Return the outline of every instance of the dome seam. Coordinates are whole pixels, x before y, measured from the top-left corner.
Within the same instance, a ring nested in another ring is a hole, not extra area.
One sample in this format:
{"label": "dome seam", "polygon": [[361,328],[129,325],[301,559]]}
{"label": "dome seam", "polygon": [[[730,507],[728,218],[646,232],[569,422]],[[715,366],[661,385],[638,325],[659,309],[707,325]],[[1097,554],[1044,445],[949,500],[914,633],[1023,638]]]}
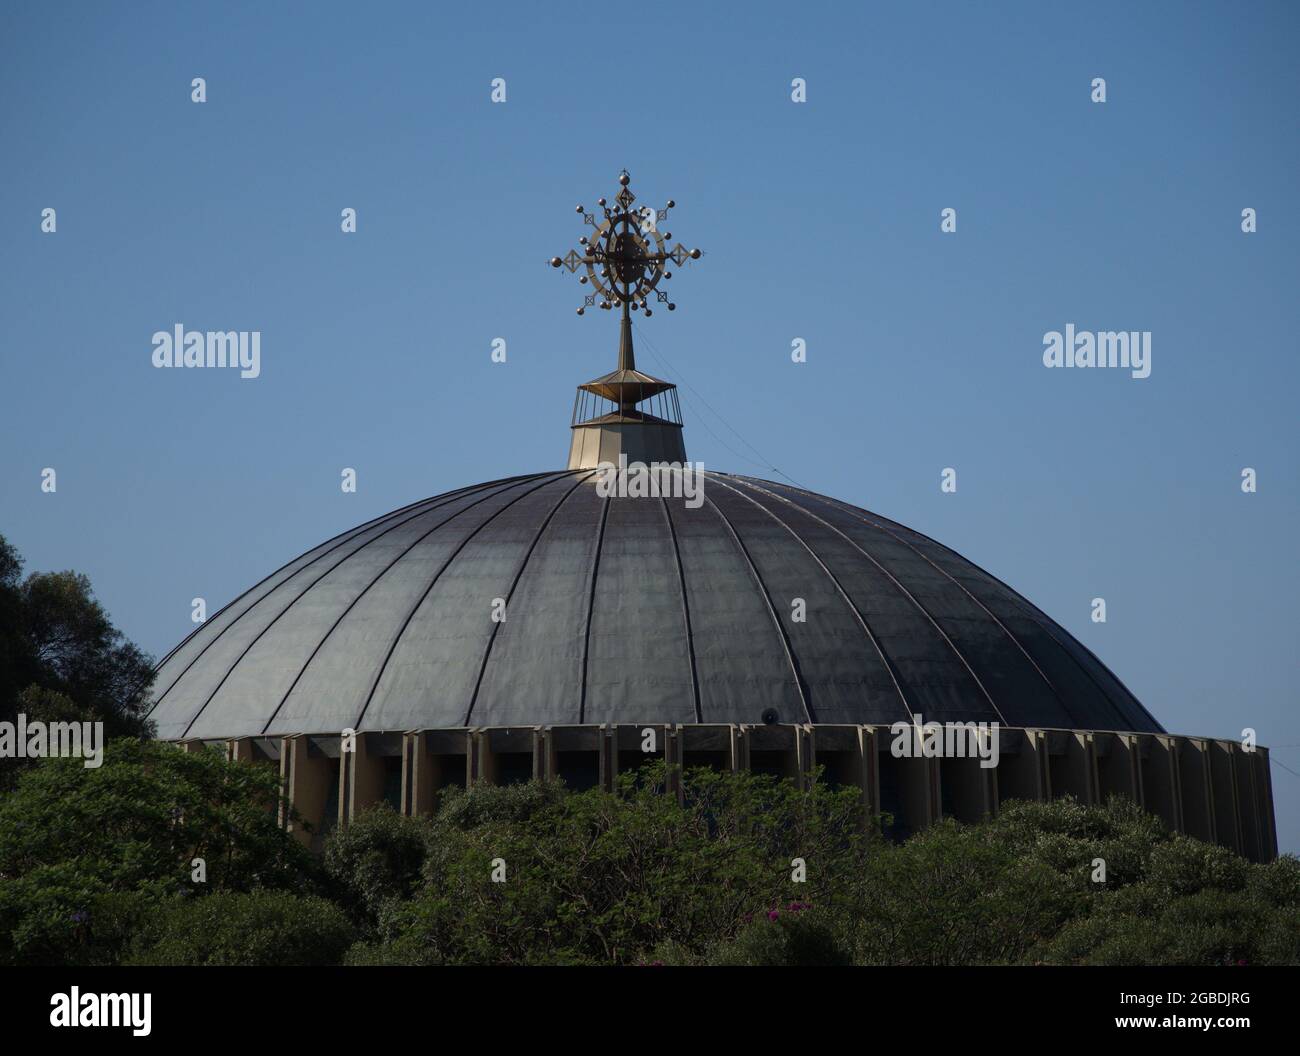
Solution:
{"label": "dome seam", "polygon": [[[909,527],[899,525],[935,546],[951,553],[1008,592],[1011,601],[1017,605],[1027,618],[1032,619],[1065,656],[1093,685],[1106,705],[1114,714],[1120,724],[1116,729],[1130,729],[1132,725],[1130,717],[1123,714],[1119,706],[1107,690],[1088,667],[1079,660],[1055,631],[1055,621],[1011,586],[962,555],[934,539]],[[1156,731],[1164,731],[1162,727],[1140,701],[1104,663],[1083,643],[1078,643],[1098,666],[1107,671],[1129,698],[1149,720]],[[886,531],[927,561],[928,558],[895,532],[881,525],[876,525],[862,517],[861,513],[870,513],[831,496],[816,496],[837,506],[866,523]],[[1079,719],[1058,692],[1057,696],[1066,712],[1075,723]],[[814,494],[800,488],[793,488],[803,494]],[[1007,630],[1008,635],[1020,646],[1019,641]],[[936,565],[937,569],[947,575],[945,571]],[[1027,652],[1021,646],[1022,652]]]}
{"label": "dome seam", "polygon": [[594,605],[597,579],[610,505],[610,495],[605,495],[597,531],[597,536],[588,579],[588,591],[587,608],[584,624],[584,633],[579,698],[578,723],[586,722],[585,711],[587,699],[591,627]]}
{"label": "dome seam", "polygon": [[[863,614],[844,589],[839,580],[808,543],[786,522],[780,518],[772,511],[738,489],[719,480],[719,483],[750,501],[789,532],[805,549],[825,574],[833,583],[843,599],[855,616],[859,624],[881,660],[910,719],[915,719],[915,713],[903,690],[892,661],[888,658],[870,628]],[[746,482],[745,486],[754,487]]]}
{"label": "dome seam", "polygon": [[[547,515],[534,534],[533,539],[521,560],[503,600],[508,614],[511,600],[525,572],[527,565],[544,533],[559,510],[581,485],[593,475],[593,471],[574,483],[564,494]],[[505,621],[498,621],[493,623],[483,654],[463,725],[469,727],[474,707],[475,707],[483,680],[499,630]]]}
{"label": "dome seam", "polygon": [[[374,698],[391,658],[395,653],[407,629],[442,575],[446,571],[475,536],[503,512],[525,497],[568,475],[568,471],[562,471],[550,474],[545,474],[546,478],[532,487],[528,488],[512,498],[498,509],[493,512],[483,521],[474,527],[465,538],[460,541],[439,567],[429,581],[420,597],[412,607],[391,641],[385,656],[376,673],[366,697],[356,718],[352,724],[353,728],[359,728],[362,720]],[[439,525],[433,528],[418,540],[379,574],[366,589],[367,590],[401,558],[408,553],[426,537],[465,511],[461,510],[454,514]],[[505,494],[508,489],[504,488],[490,496],[485,496],[480,502],[484,501],[497,495]],[[292,686],[276,710],[277,713],[292,691]],[[471,509],[480,503],[476,502],[465,510]],[[267,724],[268,728],[274,717],[274,714]],[[325,642],[323,638],[317,649]],[[293,682],[296,684],[302,673]],[[343,619],[342,615],[335,625]],[[303,671],[307,670],[304,664]]]}
{"label": "dome seam", "polygon": [[[264,628],[255,635],[235,659],[204,702],[189,720],[181,737],[186,737],[195,724],[238,665],[261,638],[265,634],[309,592],[322,580],[337,568],[354,557],[368,546],[392,531],[416,519],[431,510],[438,509],[468,494],[473,495],[476,491],[492,487],[495,482],[490,482],[475,489],[469,489],[464,493],[455,495],[443,502],[435,502],[442,496],[435,496],[413,505],[421,507],[428,503],[435,503],[426,509],[422,508],[416,510],[411,515],[390,525],[370,539],[362,543],[354,550],[340,559],[319,575],[300,592],[291,599],[271,620]],[[228,625],[218,632],[199,655],[204,653],[237,622],[233,621]],[[274,589],[240,614],[240,619],[273,593]],[[308,569],[317,562],[318,558],[313,560],[298,571]],[[339,546],[335,546],[328,553],[333,553]],[[385,519],[380,518],[377,523],[382,524]],[[286,584],[293,576],[285,580]],[[318,556],[325,557],[326,553]],[[200,657],[196,656],[195,661]]]}
{"label": "dome seam", "polygon": [[705,496],[705,503],[713,508],[727,528],[734,542],[739,549],[754,580],[757,584],[764,599],[769,613],[781,639],[787,659],[795,678],[796,685],[807,720],[813,723],[817,721],[809,701],[807,689],[796,657],[794,653],[787,633],[776,612],[766,585],[759,576],[747,549],[729,518],[712,500]]}
{"label": "dome seam", "polygon": [[968,661],[945,631],[939,625],[932,615],[897,578],[859,544],[839,528],[814,513],[806,507],[791,500],[787,500],[793,506],[838,534],[874,565],[928,621],[960,661],[1003,725],[1007,725],[1005,718],[985,686],[971,667]]}

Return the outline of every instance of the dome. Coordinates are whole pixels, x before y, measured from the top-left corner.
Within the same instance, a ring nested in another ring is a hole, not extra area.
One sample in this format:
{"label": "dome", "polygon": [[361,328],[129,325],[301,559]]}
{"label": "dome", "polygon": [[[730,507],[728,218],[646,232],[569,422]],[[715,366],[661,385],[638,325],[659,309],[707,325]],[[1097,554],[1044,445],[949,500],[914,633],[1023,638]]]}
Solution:
{"label": "dome", "polygon": [[1015,591],[951,550],[881,515],[788,485],[717,472],[704,473],[698,504],[682,498],[604,497],[590,468],[504,478],[423,500],[361,525],[303,554],[224,607],[171,652],[159,667],[152,715],[160,738],[176,740],[334,732],[603,723],[763,723],[886,724],[901,720],[998,722],[1011,727],[1163,732],[1161,726],[1089,650]]}
{"label": "dome", "polygon": [[[310,847],[381,800],[408,817],[431,814],[445,788],[558,779],[575,788],[618,789],[621,774],[657,757],[680,794],[679,771],[701,766],[857,786],[872,823],[898,840],[946,816],[974,822],[997,812],[1003,799],[1047,800],[1066,793],[1090,805],[1121,794],[1154,813],[1168,826],[1269,861],[1277,853],[1267,749],[1168,734],[1093,653],[1011,588],[936,541],[867,510],[784,483],[704,470],[687,458],[677,385],[637,370],[631,316],[671,302],[659,284],[703,255],[655,228],[669,212],[636,205],[624,170],[616,202],[583,214],[581,247],[548,262],[579,276],[586,307],[619,310],[618,367],[576,387],[565,468],[474,485],[408,505],[328,540],[277,570],[210,618],[164,658],[155,674],[152,714],[158,736],[192,751],[218,747],[230,759],[279,769],[282,825]],[[912,752],[889,725],[995,723],[1005,732],[974,741],[927,735]]]}

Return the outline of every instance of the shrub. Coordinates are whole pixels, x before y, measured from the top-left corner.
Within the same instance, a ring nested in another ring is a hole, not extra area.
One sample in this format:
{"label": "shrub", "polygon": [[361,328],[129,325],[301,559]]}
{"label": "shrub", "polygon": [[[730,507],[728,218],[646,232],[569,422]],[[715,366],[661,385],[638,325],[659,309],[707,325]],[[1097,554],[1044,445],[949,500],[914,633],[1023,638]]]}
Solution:
{"label": "shrub", "polygon": [[[101,956],[85,924],[101,895],[133,895],[156,901],[198,892],[310,886],[316,867],[302,847],[279,828],[274,811],[279,788],[276,775],[261,768],[227,761],[219,751],[185,753],[168,744],[120,739],[106,745],[102,767],[91,769],[75,758],[46,758],[22,775],[15,790],[0,798],[0,964],[84,964]],[[190,874],[195,857],[206,862],[206,883],[195,885]]]}
{"label": "shrub", "polygon": [[1271,906],[1278,908],[1289,907],[1300,907],[1300,860],[1292,855],[1285,855],[1265,865],[1251,865],[1249,869],[1246,888]]}
{"label": "shrub", "polygon": [[1171,898],[1198,893],[1206,889],[1225,891],[1240,891],[1246,883],[1251,866],[1249,862],[1227,849],[1183,835],[1178,835],[1152,849],[1147,881],[1152,887]]}
{"label": "shrub", "polygon": [[[648,950],[670,941],[697,955],[735,934],[755,905],[783,904],[799,897],[834,903],[865,848],[858,795],[818,785],[806,793],[777,778],[692,771],[683,776],[684,806],[663,791],[667,770],[659,763],[623,777],[618,795],[596,790],[569,794],[556,784],[534,784],[451,793],[433,821],[422,890],[410,903],[386,903],[377,922],[383,949],[357,950],[355,958],[392,963],[636,963]],[[791,883],[791,861],[800,856],[809,863],[807,884]],[[493,862],[504,863],[508,882],[493,883]]]}
{"label": "shrub", "polygon": [[868,858],[857,881],[844,926],[858,962],[870,964],[949,964],[1018,962],[1044,935],[1053,934],[1081,905],[1075,879],[1030,856],[1020,855],[981,826],[964,827],[948,820],[927,830],[901,845],[884,847]]}
{"label": "shrub", "polygon": [[429,820],[401,816],[385,803],[359,814],[346,828],[332,832],[325,844],[324,867],[331,881],[331,892],[358,925],[372,930],[376,926],[383,905],[390,900],[409,900],[420,884],[421,872],[428,856],[433,830]]}
{"label": "shrub", "polygon": [[833,926],[829,922],[819,919],[815,912],[805,904],[794,902],[783,908],[774,908],[758,915],[754,921],[742,929],[735,938],[721,944],[708,955],[706,963],[719,966],[786,966],[790,967],[845,966],[852,963],[851,951],[841,944]]}
{"label": "shrub", "polygon": [[252,893],[224,892],[196,898],[178,899],[164,905],[159,913],[136,938],[134,951],[126,959],[127,964],[174,966],[218,965],[235,966],[251,965],[290,966],[339,964],[355,935],[343,911],[319,896],[298,896],[278,891],[260,891]]}
{"label": "shrub", "polygon": [[1127,797],[1111,797],[1103,807],[1087,807],[1068,796],[1050,802],[1008,801],[998,816],[981,828],[986,838],[1011,852],[1041,862],[1056,872],[1072,877],[1079,891],[1095,891],[1091,879],[1093,859],[1102,858],[1106,863],[1107,886],[1113,889],[1139,881],[1146,875],[1153,849],[1170,838],[1160,819],[1141,810]]}
{"label": "shrub", "polygon": [[[380,806],[327,839],[323,872],[274,821],[275,775],[207,753],[185,754],[167,745],[113,742],[101,770],[85,770],[78,760],[42,760],[0,804],[0,961],[21,964],[718,964],[1267,964],[1300,962],[1300,862],[1291,857],[1257,866],[1219,847],[1174,834],[1124,800],[1088,808],[1068,798],[1049,803],[1009,803],[998,817],[976,826],[944,821],[897,845],[865,834],[859,794],[817,781],[806,791],[778,778],[697,770],[683,774],[681,798],[665,790],[670,774],[661,763],[622,776],[617,792],[569,792],[558,782],[447,791],[432,819],[408,819]],[[207,884],[190,881],[190,858],[207,858]],[[1095,858],[1106,860],[1105,882],[1093,881]],[[804,861],[803,883],[791,876],[795,858]]]}

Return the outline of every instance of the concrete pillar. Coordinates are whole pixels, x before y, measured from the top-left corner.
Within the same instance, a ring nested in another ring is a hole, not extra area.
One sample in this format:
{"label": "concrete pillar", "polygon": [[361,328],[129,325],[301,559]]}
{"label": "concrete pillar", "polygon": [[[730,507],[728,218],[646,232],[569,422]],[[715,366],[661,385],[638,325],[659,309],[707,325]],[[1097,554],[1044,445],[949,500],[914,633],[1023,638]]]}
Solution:
{"label": "concrete pillar", "polygon": [[545,727],[540,731],[541,741],[539,750],[536,754],[542,773],[535,775],[538,779],[549,781],[556,780],[559,776],[559,763],[558,752],[555,742],[555,733],[553,727]]}
{"label": "concrete pillar", "polygon": [[553,749],[543,727],[538,726],[531,729],[532,779],[536,781],[546,780],[548,775],[551,771],[548,755]]}
{"label": "concrete pillar", "polygon": [[1002,732],[997,779],[999,800],[1020,799],[1031,801],[1044,801],[1051,797],[1051,788],[1049,772],[1047,736],[1045,731],[1034,729],[1007,729]]}
{"label": "concrete pillar", "polygon": [[[662,724],[641,724],[643,725],[622,724],[611,726],[609,731],[610,751],[611,788],[618,774],[626,770],[634,769],[643,762],[665,758],[668,727]],[[647,732],[653,736],[648,739],[654,744],[652,750],[647,752],[642,749],[648,741]]]}
{"label": "concrete pillar", "polygon": [[964,822],[980,822],[997,813],[997,787],[994,767],[982,767],[979,757],[937,759],[940,783],[940,803],[943,811]]}
{"label": "concrete pillar", "polygon": [[[887,812],[892,820],[885,834],[893,839],[901,839],[926,828],[943,816],[939,759],[921,754],[922,746],[915,743],[916,727],[907,727],[907,754],[896,755],[893,748],[900,740],[891,725],[871,726],[875,772],[872,778],[879,812]],[[922,730],[921,737],[933,737],[933,733]]]}
{"label": "concrete pillar", "polygon": [[1234,743],[1236,781],[1241,812],[1244,853],[1253,861],[1268,862],[1277,857],[1276,831],[1272,800],[1270,767],[1268,750],[1257,746],[1250,751],[1238,743]]}
{"label": "concrete pillar", "polygon": [[615,790],[617,777],[617,737],[615,728],[608,724],[601,724],[601,767],[600,780],[601,788],[611,793]]}
{"label": "concrete pillar", "polygon": [[679,802],[684,802],[683,767],[683,738],[680,726],[672,726],[665,729],[664,755],[668,770],[667,781],[669,791],[676,796]]}
{"label": "concrete pillar", "polygon": [[751,769],[750,762],[751,753],[750,748],[749,726],[743,724],[736,727],[736,771],[747,772]]}
{"label": "concrete pillar", "polygon": [[1262,861],[1269,862],[1277,858],[1278,852],[1274,806],[1272,787],[1270,754],[1267,748],[1257,747],[1253,754],[1257,773],[1257,786],[1259,790],[1259,806],[1260,826],[1263,834]]}
{"label": "concrete pillar", "polygon": [[784,724],[763,724],[742,726],[746,741],[748,770],[770,773],[798,782],[800,777],[801,748],[797,739],[804,735],[801,727]]}
{"label": "concrete pillar", "polygon": [[1180,770],[1178,763],[1176,738],[1163,734],[1141,735],[1142,779],[1146,810],[1159,816],[1171,832],[1184,832]]}
{"label": "concrete pillar", "polygon": [[722,770],[735,772],[738,768],[739,751],[737,726],[724,724],[691,724],[678,727],[682,742],[683,763],[687,768],[718,763]]}
{"label": "concrete pillar", "polygon": [[1246,751],[1240,743],[1232,742],[1233,749],[1236,793],[1240,811],[1243,854],[1254,862],[1262,861],[1264,840],[1260,822],[1259,800],[1254,753]]}
{"label": "concrete pillar", "polygon": [[1207,742],[1216,838],[1218,843],[1240,854],[1246,854],[1241,805],[1238,794],[1236,775],[1237,758],[1235,752],[1236,742],[1213,740]]}
{"label": "concrete pillar", "polygon": [[921,757],[902,757],[897,760],[900,778],[900,797],[906,826],[913,832],[919,832],[942,818],[941,799],[938,759]]}
{"label": "concrete pillar", "polygon": [[432,813],[434,806],[433,758],[426,741],[419,731],[409,731],[403,735],[402,792],[401,813],[406,816],[418,816]]}
{"label": "concrete pillar", "polygon": [[822,767],[823,779],[858,788],[861,794],[861,805],[865,828],[878,828],[881,803],[875,727],[870,726],[834,725],[812,725],[808,729],[808,741],[812,767]]}
{"label": "concrete pillar", "polygon": [[[544,764],[543,772],[538,776],[551,781],[564,777],[564,759],[573,760],[576,756],[583,766],[591,768],[597,786],[608,789],[611,772],[608,757],[610,746],[608,727],[603,725],[558,725],[540,729],[541,745],[538,756]],[[578,787],[582,779],[570,772],[568,779],[569,787]]]}
{"label": "concrete pillar", "polygon": [[809,758],[808,770],[820,767],[823,771],[823,779],[860,788],[865,787],[862,759],[863,748],[862,727],[853,725],[827,725],[807,726],[807,747]]}
{"label": "concrete pillar", "polygon": [[1132,734],[1112,733],[1097,733],[1093,735],[1098,778],[1098,792],[1099,802],[1104,803],[1110,796],[1125,796],[1142,807],[1141,761],[1138,738]]}
{"label": "concrete pillar", "polygon": [[[225,742],[227,761],[272,768],[278,773],[280,766],[280,739],[244,737],[229,740]],[[266,804],[268,812],[280,813],[280,804],[273,798]]]}
{"label": "concrete pillar", "polygon": [[455,785],[466,787],[474,745],[471,730],[464,728],[440,730],[410,731],[403,736],[402,796],[401,812],[409,816],[429,815],[436,810],[439,789]]}
{"label": "concrete pillar", "polygon": [[879,747],[877,742],[878,732],[874,726],[858,726],[855,731],[858,748],[864,811],[870,825],[879,829],[879,815],[882,810],[879,774],[879,763],[877,754]]}
{"label": "concrete pillar", "polygon": [[[542,745],[540,727],[474,728],[472,736],[474,748],[471,759],[470,785],[483,784],[495,785],[530,777],[544,771],[545,761],[537,758]],[[520,765],[520,759],[526,755],[529,761],[526,766]]]}
{"label": "concrete pillar", "polygon": [[1208,742],[1199,738],[1181,738],[1176,738],[1176,754],[1182,798],[1181,808],[1184,831],[1207,842],[1216,842],[1215,827],[1215,813],[1208,746]]}
{"label": "concrete pillar", "polygon": [[[281,752],[281,776],[284,798],[280,819],[281,826],[308,847],[313,844],[313,833],[321,833],[324,824],[326,806],[334,773],[333,761],[325,752],[318,738],[299,734],[283,738]],[[295,812],[311,831],[291,816],[290,811]]]}
{"label": "concrete pillar", "polygon": [[359,813],[383,800],[386,788],[389,758],[398,756],[401,750],[401,735],[375,732],[357,734],[342,740],[342,752],[339,771],[338,823],[341,827],[347,824]]}
{"label": "concrete pillar", "polygon": [[1097,787],[1097,767],[1093,735],[1086,731],[1052,731],[1047,734],[1051,764],[1049,772],[1050,794],[1054,799],[1068,794],[1084,805],[1094,805],[1099,802]]}
{"label": "concrete pillar", "polygon": [[795,781],[800,790],[806,790],[809,786],[811,772],[815,753],[812,738],[812,726],[807,723],[793,726],[795,761]]}

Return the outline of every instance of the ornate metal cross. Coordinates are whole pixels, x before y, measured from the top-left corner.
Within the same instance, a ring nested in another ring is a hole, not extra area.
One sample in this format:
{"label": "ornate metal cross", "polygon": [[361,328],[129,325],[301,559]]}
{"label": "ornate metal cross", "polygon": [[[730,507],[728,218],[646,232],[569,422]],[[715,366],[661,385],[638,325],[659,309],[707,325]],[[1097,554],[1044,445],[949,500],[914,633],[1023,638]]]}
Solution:
{"label": "ornate metal cross", "polygon": [[572,250],[564,257],[552,257],[549,262],[554,268],[565,267],[572,273],[585,269],[578,281],[593,288],[576,314],[583,315],[587,307],[598,306],[604,310],[620,306],[626,319],[630,310],[642,310],[647,317],[653,314],[649,305],[651,294],[671,312],[676,306],[657,285],[672,278],[672,272],[665,270],[669,261],[679,266],[702,255],[699,249],[687,249],[679,243],[668,249],[672,233],[659,231],[657,225],[666,220],[675,203],[670,199],[661,211],[645,206],[634,208],[636,197],[629,188],[630,176],[624,169],[618,178],[621,187],[612,206],[602,196],[597,203],[604,215],[603,221],[580,204],[575,209],[595,232],[578,240],[582,250]]}

